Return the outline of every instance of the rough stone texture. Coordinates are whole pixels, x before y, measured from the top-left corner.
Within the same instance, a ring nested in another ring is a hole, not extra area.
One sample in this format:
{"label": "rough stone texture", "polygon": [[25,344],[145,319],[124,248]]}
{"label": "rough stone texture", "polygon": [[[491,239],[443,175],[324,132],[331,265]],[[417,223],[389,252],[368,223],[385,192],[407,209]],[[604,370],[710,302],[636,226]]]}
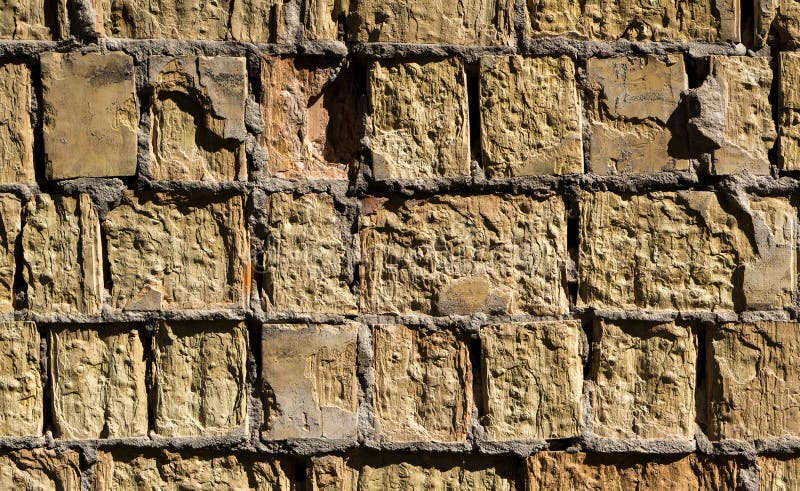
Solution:
{"label": "rough stone texture", "polygon": [[800,170],[800,53],[790,52],[781,52],[779,57],[779,159],[783,170]]}
{"label": "rough stone texture", "polygon": [[244,220],[244,200],[242,196],[220,197],[215,198],[171,196],[160,193],[149,194],[126,191],[121,205],[110,211],[104,224],[107,239],[108,257],[112,282],[112,307],[128,310],[239,308],[249,299],[250,281],[249,242]]}
{"label": "rough stone texture", "polygon": [[308,194],[295,197],[290,194],[276,193],[268,197],[266,207],[267,236],[265,246],[263,296],[264,309],[268,311],[314,312],[319,313],[357,313],[356,299],[348,287],[353,278],[347,263],[348,251],[353,241],[350,223],[336,210],[333,197],[323,194]]}
{"label": "rough stone texture", "polygon": [[580,198],[579,306],[616,309],[695,310],[725,311],[751,309],[762,310],[789,306],[796,287],[796,211],[785,198],[740,198],[736,203],[722,203],[717,195],[710,192],[681,191],[677,192],[659,192],[638,196],[622,196],[607,192],[583,193]]}
{"label": "rough stone texture", "polygon": [[188,180],[247,180],[247,165],[244,144],[247,134],[245,123],[245,102],[248,96],[246,62],[245,58],[223,57],[159,57],[150,57],[148,66],[154,86],[153,102],[151,108],[151,148],[150,171],[153,179]]}
{"label": "rough stone texture", "polygon": [[696,363],[698,352],[696,337],[690,328],[672,323],[651,324],[640,322],[613,322],[596,319],[594,323],[593,350],[590,378],[592,382],[593,433],[602,437],[629,438],[692,439],[695,431],[695,405]]}
{"label": "rough stone texture", "polygon": [[138,114],[135,90],[133,58],[122,52],[101,53],[44,53],[40,55],[43,99],[43,135],[47,179],[62,179],[82,177],[130,176],[136,173]]}
{"label": "rough stone texture", "polygon": [[24,258],[23,274],[28,286],[27,294],[29,310],[37,313],[86,314],[97,314],[101,312],[104,286],[103,281],[103,264],[99,218],[89,196],[83,193],[75,197],[39,194],[26,204],[26,221],[22,236],[22,246]]}
{"label": "rough stone texture", "polygon": [[17,242],[22,228],[22,206],[20,200],[13,195],[0,193],[0,313],[9,313],[14,311],[14,280],[16,269]]}
{"label": "rough stone texture", "polygon": [[367,77],[369,108],[368,120],[369,146],[372,155],[373,177],[378,180],[417,178],[450,177],[470,174],[470,155],[466,77],[462,62],[455,58],[445,60],[419,63],[376,62],[370,65]]}
{"label": "rough stone texture", "polygon": [[593,58],[587,60],[588,83],[591,89],[589,101],[590,153],[588,164],[590,172],[603,175],[622,173],[643,173],[665,171],[684,171],[690,169],[687,154],[685,129],[680,113],[681,93],[688,89],[688,80],[681,53],[659,56],[653,55],[641,57]]}
{"label": "rough stone texture", "polygon": [[0,436],[6,437],[37,436],[41,434],[43,423],[43,390],[40,366],[40,337],[34,322],[0,322],[0,409]]}
{"label": "rough stone texture", "polygon": [[482,355],[482,392],[487,434],[491,440],[511,440],[565,438],[577,436],[581,429],[582,412],[581,407],[583,372],[583,335],[579,321],[557,321],[525,324],[508,324],[494,325],[481,329]]}
{"label": "rough stone texture", "polygon": [[692,454],[687,456],[656,456],[650,455],[636,456],[556,452],[542,452],[528,458],[527,463],[527,491],[553,490],[568,491],[607,489],[676,489],[697,491],[711,489],[737,489],[738,467],[734,460],[715,460]]}
{"label": "rough stone texture", "polygon": [[370,197],[362,202],[361,229],[361,308],[363,312],[386,313],[418,313],[442,315],[484,313],[564,314],[569,307],[565,290],[566,222],[564,203],[559,197],[538,201],[527,196],[485,195],[480,196],[443,196],[417,200],[378,200]]}
{"label": "rough stone texture", "polygon": [[41,490],[76,491],[81,490],[81,484],[79,454],[75,451],[63,449],[58,450],[52,449],[37,448],[35,449],[26,449],[0,454],[0,485],[3,489],[12,490]]}
{"label": "rough stone texture", "polygon": [[575,80],[575,65],[569,57],[524,58],[520,56],[505,57],[485,57],[481,59],[480,90],[481,142],[484,168],[489,177],[511,177],[531,175],[581,173],[583,169],[583,149],[581,133],[582,111]]}
{"label": "rough stone texture", "polygon": [[764,44],[767,40],[767,36],[770,30],[774,32],[776,44],[789,48],[797,48],[800,44],[800,4],[795,0],[773,0],[763,2],[758,5],[759,9],[757,19],[757,31],[759,45]]}
{"label": "rough stone texture", "polygon": [[347,179],[351,168],[355,164],[364,130],[356,88],[356,71],[346,63],[320,61],[316,59],[299,57],[264,57],[261,66],[261,112],[265,128],[261,135],[261,145],[269,152],[264,171],[267,176],[295,179]]}
{"label": "rough stone texture", "polygon": [[34,134],[32,122],[30,118],[33,88],[29,69],[25,64],[5,63],[0,66],[0,183],[35,184],[33,147],[34,143]]}
{"label": "rough stone texture", "polygon": [[147,436],[148,427],[147,398],[145,383],[146,362],[142,343],[137,330],[132,326],[104,324],[78,328],[66,326],[55,327],[50,330],[50,372],[52,379],[52,411],[55,435],[60,438],[72,439],[91,438],[113,438]]}
{"label": "rough stone texture", "polygon": [[399,325],[379,325],[373,329],[375,382],[374,397],[376,431],[380,438],[387,441],[464,441],[470,424],[472,397],[472,375],[467,346],[465,340],[448,331],[427,333],[422,330]]}
{"label": "rough stone texture", "polygon": [[55,1],[37,0],[16,0],[14,1],[4,2],[0,10],[0,39],[25,40],[41,40],[62,39],[68,37],[66,21],[66,1],[59,0]]}
{"label": "rough stone texture", "polygon": [[355,322],[339,326],[329,325],[288,325],[264,326],[262,341],[262,376],[265,398],[265,426],[262,436],[269,439],[307,438],[355,438],[357,426],[358,390],[359,385],[356,373],[356,346],[358,326]]}
{"label": "rough stone texture", "polygon": [[745,440],[779,437],[785,435],[800,436],[800,410],[796,402],[800,396],[800,376],[795,368],[800,357],[800,325],[795,323],[763,321],[751,324],[726,324],[715,327],[709,336],[707,349],[708,405],[708,433],[711,438]]}
{"label": "rough stone texture", "polygon": [[163,436],[205,436],[226,435],[243,431],[246,427],[247,402],[246,373],[248,334],[244,323],[226,322],[162,322],[157,324],[153,342],[154,415],[156,432]]}
{"label": "rough stone texture", "polygon": [[800,458],[783,456],[777,457],[771,457],[761,456],[757,458],[757,464],[759,469],[760,487],[761,490],[774,490],[797,491],[800,484]]}
{"label": "rough stone texture", "polygon": [[312,457],[307,468],[307,491],[347,491],[357,489],[357,474],[356,470],[349,467],[343,458],[337,455],[323,455],[325,456]]}

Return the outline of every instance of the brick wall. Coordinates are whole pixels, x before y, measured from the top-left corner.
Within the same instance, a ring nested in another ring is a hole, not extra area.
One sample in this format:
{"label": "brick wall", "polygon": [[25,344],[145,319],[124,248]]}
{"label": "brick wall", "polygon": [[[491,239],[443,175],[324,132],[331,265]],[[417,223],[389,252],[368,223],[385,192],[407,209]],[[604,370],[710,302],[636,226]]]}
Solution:
{"label": "brick wall", "polygon": [[800,50],[800,4],[789,0],[750,3],[731,0],[536,0],[407,2],[399,0],[227,0],[193,3],[176,0],[20,0],[0,6],[0,489],[245,489],[306,490],[797,489],[800,482],[800,333],[797,264],[800,151]]}

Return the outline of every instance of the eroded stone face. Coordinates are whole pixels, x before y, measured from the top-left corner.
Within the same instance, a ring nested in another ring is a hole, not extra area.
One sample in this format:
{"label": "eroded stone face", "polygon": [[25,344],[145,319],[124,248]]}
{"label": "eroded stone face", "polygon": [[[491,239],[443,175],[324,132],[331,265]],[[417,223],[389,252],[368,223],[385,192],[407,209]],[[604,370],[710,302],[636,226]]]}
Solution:
{"label": "eroded stone face", "polygon": [[581,107],[575,80],[575,65],[566,55],[558,58],[524,58],[520,56],[502,57],[484,57],[481,61],[480,84],[481,140],[484,167],[489,177],[511,177],[531,175],[579,173],[583,171],[583,151],[581,131]]}
{"label": "eroded stone face", "polygon": [[767,490],[779,490],[796,491],[797,487],[800,482],[800,459],[782,456],[777,457],[758,456],[757,463],[759,469],[760,489]]}
{"label": "eroded stone face", "polygon": [[54,40],[68,37],[66,22],[66,2],[61,0],[53,2],[42,0],[17,0],[4,2],[0,10],[0,39],[25,40]]}
{"label": "eroded stone face", "polygon": [[486,457],[476,460],[443,457],[434,458],[412,458],[405,462],[389,459],[367,459],[363,462],[352,462],[351,466],[356,469],[357,483],[355,489],[367,491],[380,491],[390,489],[399,489],[411,491],[446,490],[481,491],[485,490],[502,491],[514,491],[517,487],[513,477],[514,473],[507,465]]}
{"label": "eroded stone face", "polygon": [[43,419],[43,392],[40,365],[40,337],[34,322],[0,322],[0,435],[7,437],[38,436],[42,433]]}
{"label": "eroded stone face", "polygon": [[22,229],[22,205],[18,198],[10,194],[0,194],[0,313],[9,313],[14,311],[14,280],[16,268],[16,262],[15,257],[18,238]]}
{"label": "eroded stone face", "polygon": [[481,330],[482,351],[483,403],[486,416],[484,424],[491,440],[512,440],[566,438],[579,435],[581,427],[581,408],[583,373],[582,351],[583,343],[580,323],[575,321],[560,321],[525,324],[503,324],[489,326]]}
{"label": "eroded stone face", "polygon": [[797,48],[800,43],[800,4],[793,0],[775,0],[768,2],[760,3],[756,18],[756,40],[759,46],[765,44],[770,30],[773,30],[778,45],[784,48]]}
{"label": "eroded stone face", "polygon": [[73,450],[36,448],[21,450],[0,454],[0,481],[5,489],[38,489],[72,491],[81,491],[81,484],[79,454]]}
{"label": "eroded stone face", "polygon": [[339,491],[356,489],[357,474],[356,470],[349,467],[343,458],[337,455],[324,455],[310,458],[310,463],[307,468],[307,486],[309,491]]}
{"label": "eroded stone face", "polygon": [[360,219],[362,311],[372,313],[417,313],[441,315],[466,315],[480,312],[519,314],[560,314],[566,312],[568,305],[564,283],[566,252],[566,219],[563,201],[557,197],[539,201],[526,196],[485,195],[481,196],[443,196],[417,200],[385,201],[369,198],[363,201]]}
{"label": "eroded stone face", "polygon": [[779,87],[779,159],[783,170],[800,170],[800,54],[792,52],[781,52],[779,56],[779,76],[780,82]]}
{"label": "eroded stone face", "polygon": [[34,184],[35,180],[33,157],[33,147],[34,141],[33,126],[30,118],[32,93],[31,76],[29,68],[23,64],[8,63],[0,65],[0,182],[5,183]]}
{"label": "eroded stone face", "polygon": [[82,177],[132,176],[136,174],[138,114],[135,90],[133,59],[125,53],[115,51],[103,53],[44,53],[40,54],[43,98],[43,136],[47,178],[55,180]]}

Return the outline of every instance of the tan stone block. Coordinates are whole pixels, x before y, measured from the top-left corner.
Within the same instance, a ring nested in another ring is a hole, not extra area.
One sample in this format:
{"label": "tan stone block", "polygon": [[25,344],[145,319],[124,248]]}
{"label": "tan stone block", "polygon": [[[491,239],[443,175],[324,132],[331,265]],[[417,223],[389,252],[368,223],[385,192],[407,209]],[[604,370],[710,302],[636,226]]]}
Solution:
{"label": "tan stone block", "polygon": [[483,401],[487,434],[491,440],[512,440],[566,438],[580,434],[582,417],[583,347],[583,334],[579,321],[558,321],[523,324],[506,324],[492,325],[481,329]]}
{"label": "tan stone block", "polygon": [[673,322],[654,324],[639,322],[613,322],[596,319],[594,323],[593,350],[590,378],[592,382],[593,434],[607,438],[692,439],[695,431],[695,404],[696,364],[698,352],[697,339],[691,328],[677,325]]}
{"label": "tan stone block", "polygon": [[0,436],[7,437],[38,436],[42,434],[43,418],[43,392],[40,365],[40,337],[34,322],[0,322]]}
{"label": "tan stone block", "polygon": [[566,235],[566,214],[564,204],[559,196],[540,201],[527,196],[485,195],[481,196],[444,196],[402,201],[385,201],[369,198],[363,201],[360,222],[362,311],[372,313],[417,313],[443,315],[466,315],[479,312],[492,313],[559,315],[568,311],[568,301],[565,289]]}
{"label": "tan stone block", "polygon": [[422,328],[411,328],[399,325],[380,325],[373,329],[375,382],[374,397],[376,431],[380,438],[386,441],[464,441],[470,424],[472,400],[472,377],[467,345],[463,338],[447,331],[424,332]]}
{"label": "tan stone block", "polygon": [[248,393],[246,389],[247,340],[248,336],[244,323],[227,321],[213,322],[162,322],[157,324],[153,342],[153,371],[155,399],[154,407],[156,432],[160,435],[173,437],[230,435],[246,431]]}
{"label": "tan stone block", "polygon": [[312,457],[306,470],[307,476],[307,489],[310,491],[347,491],[356,490],[357,481],[358,475],[356,470],[349,467],[344,458],[337,455],[326,455],[320,456]]}
{"label": "tan stone block", "polygon": [[541,452],[527,459],[527,491],[585,491],[603,489],[650,489],[657,490],[676,489],[696,491],[712,489],[736,489],[738,481],[738,466],[735,460],[718,460],[693,454],[683,456],[619,455],[555,452]]}
{"label": "tan stone block", "polygon": [[176,57],[156,56],[149,59],[149,70],[154,92],[151,110],[151,147],[150,172],[153,179],[188,180],[247,180],[247,165],[244,144],[247,134],[245,123],[245,102],[248,96],[246,62],[245,58],[192,56]]}
{"label": "tan stone block", "polygon": [[489,177],[511,177],[531,175],[581,173],[583,169],[583,153],[581,120],[582,111],[575,80],[575,65],[569,57],[549,58],[524,58],[520,56],[502,56],[481,58],[480,87],[481,136],[483,166]]}
{"label": "tan stone block", "polygon": [[0,10],[0,39],[27,40],[55,40],[70,37],[67,28],[67,16],[66,1],[62,0],[51,1],[41,0],[19,0],[11,2],[4,2]]}
{"label": "tan stone block", "polygon": [[30,118],[32,93],[31,76],[29,68],[23,64],[7,63],[0,65],[0,182],[5,183],[34,184],[35,180],[33,157],[34,136],[32,123]]}
{"label": "tan stone block", "polygon": [[16,258],[17,241],[22,229],[22,205],[19,199],[13,195],[0,193],[0,313],[9,313],[14,311],[15,296],[14,287],[14,281],[16,270]]}
{"label": "tan stone block", "polygon": [[148,436],[148,403],[145,383],[146,363],[143,346],[137,330],[130,326],[102,324],[89,327],[58,326],[50,329],[50,371],[51,375],[54,431],[57,437],[68,439],[141,437]]}
{"label": "tan stone block", "polygon": [[110,211],[104,223],[112,283],[112,304],[115,308],[130,310],[240,308],[249,300],[250,280],[249,241],[244,218],[244,200],[242,196],[220,197],[188,197],[126,192],[121,205]]}
{"label": "tan stone block", "polygon": [[43,136],[47,178],[52,180],[83,177],[131,176],[136,174],[137,154],[138,112],[135,90],[133,58],[122,52],[68,54],[51,52],[40,54],[43,98]]}
{"label": "tan stone block", "polygon": [[358,326],[354,322],[343,325],[265,325],[262,335],[262,376],[265,398],[264,405],[266,414],[262,437],[269,439],[311,438],[355,438],[357,427],[358,391],[359,385],[356,373],[356,359]]}
{"label": "tan stone block", "polygon": [[723,311],[753,309],[778,309],[792,304],[791,298],[796,288],[796,211],[785,198],[762,198],[742,196],[736,206],[723,205],[715,193],[699,191],[654,192],[644,196],[622,196],[607,192],[585,193],[580,196],[580,226],[578,306],[616,309],[697,310]]}
{"label": "tan stone block", "polygon": [[40,194],[33,197],[26,205],[26,222],[22,235],[22,245],[24,261],[23,275],[28,286],[27,294],[29,310],[37,313],[88,314],[97,314],[101,312],[104,287],[100,227],[98,216],[89,196],[83,193],[76,197]]}
{"label": "tan stone block", "polygon": [[322,194],[308,194],[295,197],[290,194],[276,193],[268,197],[266,207],[266,220],[267,236],[265,244],[263,299],[264,309],[271,312],[355,313],[357,309],[354,296],[349,287],[352,273],[346,265],[352,239],[351,224],[336,210],[333,197]]}
{"label": "tan stone block", "polygon": [[756,458],[759,471],[760,489],[767,490],[797,491],[800,490],[800,459],[789,456],[776,456],[772,457],[760,456]]}
{"label": "tan stone block", "polygon": [[455,58],[445,60],[420,63],[375,62],[369,68],[367,77],[369,108],[368,120],[369,146],[372,155],[373,177],[378,180],[465,176],[470,174],[470,151],[466,78],[462,62]]}
{"label": "tan stone block", "polygon": [[339,18],[347,16],[349,7],[349,0],[306,0],[305,5],[304,22],[306,38],[316,40],[339,40]]}
{"label": "tan stone block", "polygon": [[315,59],[298,57],[282,58],[269,56],[262,59],[261,70],[261,111],[265,128],[261,135],[261,143],[268,153],[264,171],[267,176],[296,179],[348,179],[350,169],[355,165],[364,129],[356,86],[356,74],[350,65],[337,62],[321,62]]}
{"label": "tan stone block", "polygon": [[779,160],[783,170],[800,170],[800,54],[793,52],[780,52],[779,57],[779,156]]}
{"label": "tan stone block", "polygon": [[587,75],[591,90],[589,116],[591,129],[589,168],[594,174],[643,173],[666,171],[685,171],[689,169],[687,154],[685,129],[672,121],[678,111],[682,92],[688,89],[688,80],[681,53],[660,56],[652,55],[643,57],[591,58],[587,61]]}
{"label": "tan stone block", "polygon": [[756,33],[758,46],[766,44],[768,35],[772,30],[777,46],[785,48],[797,48],[800,44],[800,4],[794,0],[772,0],[757,3],[756,19]]}
{"label": "tan stone block", "polygon": [[0,487],[4,490],[38,490],[81,491],[81,483],[79,454],[73,450],[36,448],[13,451],[0,454]]}

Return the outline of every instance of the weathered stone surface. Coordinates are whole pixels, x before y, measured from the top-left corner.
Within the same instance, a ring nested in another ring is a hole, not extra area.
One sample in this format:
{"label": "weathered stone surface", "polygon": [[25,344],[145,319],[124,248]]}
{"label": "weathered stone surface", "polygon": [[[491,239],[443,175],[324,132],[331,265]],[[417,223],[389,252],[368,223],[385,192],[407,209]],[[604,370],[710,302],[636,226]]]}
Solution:
{"label": "weathered stone surface", "polygon": [[43,423],[43,392],[40,365],[40,337],[34,322],[0,322],[0,436],[7,437],[36,436],[41,435]]}
{"label": "weathered stone surface", "polygon": [[89,196],[83,193],[75,197],[39,194],[33,197],[26,205],[26,222],[22,235],[22,245],[24,260],[23,273],[28,286],[27,294],[29,310],[39,313],[68,313],[97,314],[101,311],[104,285],[100,229],[98,216]]}
{"label": "weathered stone surface", "polygon": [[451,177],[470,174],[470,157],[466,77],[462,62],[455,57],[442,61],[419,63],[374,62],[368,70],[368,96],[370,105],[368,118],[369,146],[372,155],[373,177],[378,180],[414,178]]}
{"label": "weathered stone surface", "polygon": [[246,388],[247,330],[244,323],[226,322],[161,322],[157,324],[153,342],[153,371],[155,399],[154,407],[156,432],[161,435],[177,437],[226,435],[246,430],[247,392]]}
{"label": "weathered stone surface", "polygon": [[582,331],[579,321],[558,321],[523,324],[503,324],[489,326],[481,330],[482,352],[483,401],[487,434],[492,440],[512,440],[562,438],[577,436],[580,432],[583,371],[582,353],[583,349]]}
{"label": "weathered stone surface", "polygon": [[527,491],[576,491],[604,489],[676,489],[698,491],[710,489],[737,489],[738,467],[734,460],[715,460],[693,454],[685,456],[656,456],[650,455],[636,456],[557,452],[541,452],[527,459]]}
{"label": "weathered stone surface", "polygon": [[379,325],[373,329],[375,384],[374,401],[376,430],[380,438],[387,441],[464,441],[471,419],[472,383],[471,367],[465,340],[448,331],[426,333],[420,328],[414,329],[399,325]]}
{"label": "weathered stone surface", "polygon": [[152,179],[190,180],[247,180],[247,165],[244,144],[247,134],[245,123],[245,104],[248,94],[246,63],[245,58],[223,57],[159,57],[150,57],[148,66],[154,89],[153,102],[151,106],[151,148],[150,171]]}
{"label": "weathered stone surface", "polygon": [[622,196],[607,192],[585,193],[580,196],[580,241],[578,306],[619,309],[702,310],[714,311],[781,308],[790,304],[796,285],[796,211],[785,198],[738,197],[736,202],[722,203],[716,194],[709,192],[682,191],[652,193],[640,196]]}
{"label": "weathered stone surface", "polygon": [[783,456],[777,457],[758,456],[757,463],[759,469],[760,487],[761,490],[773,490],[798,491],[800,484],[800,458]]}
{"label": "weathered stone surface", "polygon": [[765,44],[771,29],[774,34],[776,45],[788,48],[797,48],[800,44],[800,3],[794,0],[773,0],[758,3],[756,14],[756,40],[759,46]]}
{"label": "weathered stone surface", "polygon": [[250,280],[249,241],[244,218],[244,201],[242,196],[220,197],[186,197],[161,194],[135,194],[129,191],[124,195],[122,204],[109,212],[104,223],[112,283],[112,305],[116,308],[131,310],[239,308],[249,299]]}
{"label": "weathered stone surface", "polygon": [[214,453],[204,453],[197,455],[175,453],[168,451],[141,453],[114,453],[103,451],[97,453],[97,460],[91,485],[92,491],[187,490],[242,490],[265,491],[292,491],[293,469],[287,462],[267,456],[252,457],[245,455],[222,455]]}
{"label": "weathered stone surface", "polygon": [[349,467],[343,458],[337,455],[326,455],[322,456],[312,457],[306,470],[307,478],[307,489],[310,491],[348,491],[356,489],[357,479],[357,474],[356,470]]}
{"label": "weathered stone surface", "polygon": [[792,52],[781,52],[779,57],[779,159],[783,170],[800,170],[800,53]]}
{"label": "weathered stone surface", "polygon": [[344,325],[265,325],[262,337],[262,376],[265,398],[265,426],[262,436],[269,439],[309,438],[356,438],[359,383],[356,374],[357,324],[349,323]]}
{"label": "weathered stone surface", "polygon": [[0,9],[0,39],[27,40],[43,40],[62,39],[68,37],[66,21],[67,14],[66,9],[66,1],[60,0],[55,1],[37,0],[17,0],[3,3]]}
{"label": "weathered stone surface", "polygon": [[79,454],[73,450],[36,448],[21,450],[0,454],[0,486],[5,490],[40,490],[81,491],[81,484]]}
{"label": "weathered stone surface", "polygon": [[113,438],[147,436],[148,427],[147,398],[145,383],[146,362],[142,343],[137,330],[131,326],[102,324],[88,327],[58,326],[50,330],[50,372],[52,380],[52,396],[54,431],[57,437],[70,439],[91,438]]}
{"label": "weathered stone surface", "polygon": [[5,63],[0,66],[0,182],[5,183],[34,184],[35,178],[33,156],[34,135],[32,122],[30,118],[32,93],[31,76],[29,68],[23,64]]}
{"label": "weathered stone surface", "polygon": [[264,171],[267,176],[296,179],[347,179],[351,168],[355,163],[364,129],[359,106],[354,69],[349,64],[328,63],[309,58],[295,57],[286,58],[264,57],[261,66],[261,111],[265,128],[261,135],[261,143],[268,153]]}
{"label": "weathered stone surface", "polygon": [[579,173],[583,171],[583,155],[581,119],[582,111],[575,80],[575,65],[569,57],[549,58],[524,58],[520,56],[502,57],[482,57],[480,79],[481,143],[484,169],[490,177],[512,177],[530,175]]}
{"label": "weathered stone surface", "polygon": [[673,123],[673,116],[679,112],[682,91],[688,90],[688,80],[681,53],[659,56],[654,55],[632,58],[590,58],[587,62],[588,81],[591,87],[589,109],[590,127],[591,131],[589,169],[594,173],[604,175],[622,173],[643,173],[665,171],[684,171],[689,169],[685,131],[682,125]]}
{"label": "weathered stone surface", "polygon": [[43,98],[43,136],[47,178],[54,180],[80,177],[133,176],[136,172],[138,114],[135,90],[133,59],[122,51],[103,53],[44,53],[40,54]]}
{"label": "weathered stone surface", "polygon": [[324,194],[308,194],[295,197],[290,194],[275,193],[267,198],[266,213],[267,237],[265,243],[263,301],[265,311],[283,311],[329,313],[353,313],[357,311],[355,299],[349,286],[353,276],[346,263],[352,240],[351,223],[336,211],[333,198]]}
{"label": "weathered stone surface", "polygon": [[777,437],[785,435],[800,436],[800,410],[796,402],[800,397],[800,375],[795,368],[800,361],[800,323],[762,321],[754,324],[726,324],[713,328],[708,338],[707,376],[708,380],[708,433],[712,439],[725,439],[748,440]]}
{"label": "weathered stone surface", "polygon": [[14,280],[16,269],[16,262],[15,258],[18,238],[22,229],[22,205],[18,198],[10,194],[0,194],[0,313],[9,313],[14,311]]}
{"label": "weathered stone surface", "polygon": [[698,352],[696,336],[690,328],[672,323],[651,324],[640,322],[613,322],[596,319],[594,324],[593,351],[590,375],[592,382],[593,432],[600,437],[627,438],[691,439],[695,431],[695,405],[696,363]]}
{"label": "weathered stone surface", "polygon": [[566,254],[566,220],[564,202],[558,197],[538,201],[527,196],[485,195],[481,196],[440,196],[420,200],[384,201],[371,198],[362,201],[361,230],[361,311],[373,313],[473,314],[478,312],[521,314],[562,314],[569,308],[564,282]]}

